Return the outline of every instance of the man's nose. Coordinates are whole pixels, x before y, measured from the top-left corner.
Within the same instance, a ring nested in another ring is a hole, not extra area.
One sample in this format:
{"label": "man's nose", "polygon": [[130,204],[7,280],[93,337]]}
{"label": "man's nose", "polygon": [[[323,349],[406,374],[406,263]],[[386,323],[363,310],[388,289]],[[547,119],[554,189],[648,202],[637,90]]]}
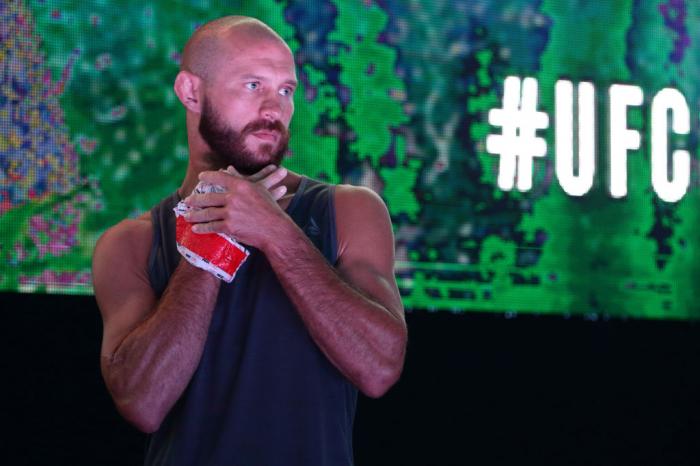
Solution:
{"label": "man's nose", "polygon": [[261,105],[260,113],[262,118],[271,121],[276,121],[281,119],[282,109],[280,102],[277,100],[276,96],[267,96]]}

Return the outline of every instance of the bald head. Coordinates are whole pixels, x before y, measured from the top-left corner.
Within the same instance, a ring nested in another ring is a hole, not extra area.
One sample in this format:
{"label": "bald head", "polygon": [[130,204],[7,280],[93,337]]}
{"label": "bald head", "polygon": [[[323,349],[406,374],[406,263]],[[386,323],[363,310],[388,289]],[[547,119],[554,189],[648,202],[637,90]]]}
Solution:
{"label": "bald head", "polygon": [[218,68],[221,60],[225,57],[231,46],[237,44],[246,45],[252,42],[273,41],[281,43],[288,48],[283,39],[271,28],[262,22],[254,18],[242,16],[227,16],[212,21],[198,28],[186,44],[183,53],[180,70],[195,74],[206,81],[210,79],[214,70]]}

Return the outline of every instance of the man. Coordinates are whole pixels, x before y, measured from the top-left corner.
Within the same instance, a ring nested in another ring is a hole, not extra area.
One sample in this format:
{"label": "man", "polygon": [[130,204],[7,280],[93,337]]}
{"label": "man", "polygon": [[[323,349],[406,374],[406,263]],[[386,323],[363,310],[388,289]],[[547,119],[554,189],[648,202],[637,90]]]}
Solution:
{"label": "man", "polygon": [[[142,431],[152,433],[145,463],[175,465],[352,465],[352,425],[358,389],[370,397],[380,397],[397,380],[402,369],[407,336],[401,301],[393,274],[393,237],[389,216],[381,200],[369,189],[340,185],[333,188],[278,167],[287,144],[297,78],[292,52],[277,34],[257,19],[227,16],[200,27],[186,45],[174,88],[185,109],[190,157],[186,175],[178,191],[140,218],[125,220],[105,232],[96,245],[93,262],[94,288],[105,326],[100,361],[105,382],[121,414]],[[198,233],[216,232],[228,234],[247,246],[252,252],[231,284],[225,282],[179,258],[175,245],[173,206],[184,197],[187,204],[195,208],[187,219]],[[226,188],[225,193],[190,194],[200,180]]]}

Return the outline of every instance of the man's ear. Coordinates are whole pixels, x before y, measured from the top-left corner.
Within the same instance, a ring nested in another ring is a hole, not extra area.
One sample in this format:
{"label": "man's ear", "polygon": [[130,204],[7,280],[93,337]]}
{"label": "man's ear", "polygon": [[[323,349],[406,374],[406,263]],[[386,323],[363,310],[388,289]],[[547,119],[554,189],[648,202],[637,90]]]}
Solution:
{"label": "man's ear", "polygon": [[202,81],[199,77],[187,71],[180,71],[176,77],[174,84],[174,90],[179,99],[186,109],[195,113],[200,113],[202,104],[200,96]]}

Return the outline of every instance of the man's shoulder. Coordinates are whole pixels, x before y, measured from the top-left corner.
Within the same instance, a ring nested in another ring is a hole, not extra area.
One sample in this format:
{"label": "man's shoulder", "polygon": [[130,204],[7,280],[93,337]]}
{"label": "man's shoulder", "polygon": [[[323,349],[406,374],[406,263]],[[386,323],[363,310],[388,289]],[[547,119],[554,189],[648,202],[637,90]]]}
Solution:
{"label": "man's shoulder", "polygon": [[386,212],[386,207],[381,197],[373,190],[364,186],[358,186],[346,184],[339,184],[334,186],[335,192],[334,198],[335,198],[336,211],[340,214],[369,214],[382,212]]}
{"label": "man's shoulder", "polygon": [[371,251],[376,244],[384,244],[386,238],[393,242],[391,222],[387,208],[380,196],[375,192],[367,187],[347,185],[337,185],[335,191],[335,211],[338,251],[338,257],[341,258],[347,255],[348,251]]}
{"label": "man's shoulder", "polygon": [[153,232],[153,226],[149,212],[144,214],[138,217],[125,219],[107,229],[100,237],[95,246],[95,256],[101,256],[123,255],[129,257],[141,256],[150,251],[150,245]]}
{"label": "man's shoulder", "polygon": [[394,263],[394,240],[391,219],[387,208],[380,196],[375,192],[367,187],[344,185],[339,185],[336,189],[335,201],[336,207],[337,268],[346,276],[357,276],[369,271],[373,271],[374,276],[380,276],[387,280],[392,276]]}

